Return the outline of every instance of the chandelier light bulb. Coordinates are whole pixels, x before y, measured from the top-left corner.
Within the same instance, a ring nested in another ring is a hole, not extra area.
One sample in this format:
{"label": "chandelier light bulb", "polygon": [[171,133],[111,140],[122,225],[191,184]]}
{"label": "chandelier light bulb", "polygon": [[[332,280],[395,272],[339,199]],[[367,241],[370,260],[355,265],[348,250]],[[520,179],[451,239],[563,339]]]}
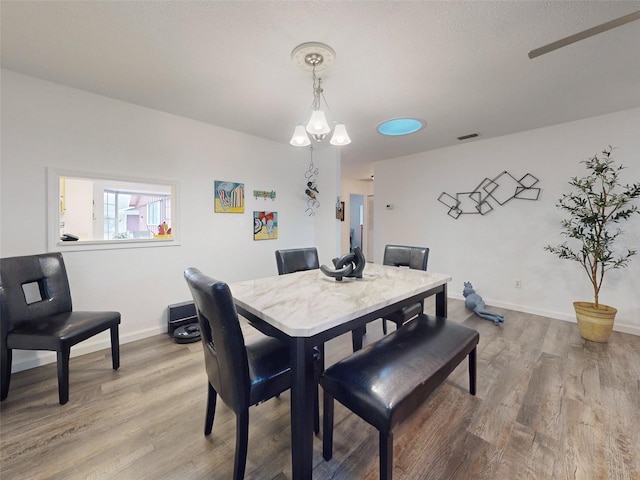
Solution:
{"label": "chandelier light bulb", "polygon": [[333,135],[330,141],[330,144],[339,146],[344,145],[350,144],[351,140],[347,132],[345,124],[336,124],[335,126]]}
{"label": "chandelier light bulb", "polygon": [[310,140],[306,133],[304,125],[299,125],[295,127],[294,133],[290,141],[290,145],[302,147],[310,145]]}
{"label": "chandelier light bulb", "polygon": [[320,110],[314,110],[306,126],[306,131],[313,135],[325,135],[331,131],[330,127],[326,119],[324,111]]}

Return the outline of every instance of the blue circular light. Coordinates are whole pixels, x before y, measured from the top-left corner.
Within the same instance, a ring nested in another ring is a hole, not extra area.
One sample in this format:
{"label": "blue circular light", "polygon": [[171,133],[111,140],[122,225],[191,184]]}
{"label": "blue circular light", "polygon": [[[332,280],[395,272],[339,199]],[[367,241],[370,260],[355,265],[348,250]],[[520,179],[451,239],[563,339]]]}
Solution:
{"label": "blue circular light", "polygon": [[378,126],[378,132],[384,135],[391,136],[400,136],[414,133],[422,129],[424,125],[423,121],[417,119],[407,118],[400,118],[386,121],[382,123]]}

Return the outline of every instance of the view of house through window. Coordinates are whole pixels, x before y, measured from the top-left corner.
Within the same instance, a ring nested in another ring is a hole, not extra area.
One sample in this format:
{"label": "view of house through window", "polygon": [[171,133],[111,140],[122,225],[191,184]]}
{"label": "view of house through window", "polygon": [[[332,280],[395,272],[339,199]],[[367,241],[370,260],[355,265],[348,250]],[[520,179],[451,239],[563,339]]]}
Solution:
{"label": "view of house through window", "polygon": [[63,242],[74,241],[149,240],[172,238],[173,234],[172,222],[173,190],[171,184],[159,184],[59,175],[59,220],[60,238]]}

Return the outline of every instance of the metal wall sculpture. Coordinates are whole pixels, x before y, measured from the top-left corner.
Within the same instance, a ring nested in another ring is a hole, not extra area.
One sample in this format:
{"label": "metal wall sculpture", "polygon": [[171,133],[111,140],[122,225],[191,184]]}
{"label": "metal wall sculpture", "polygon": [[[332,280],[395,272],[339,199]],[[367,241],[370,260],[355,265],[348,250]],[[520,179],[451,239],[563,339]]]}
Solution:
{"label": "metal wall sculpture", "polygon": [[486,214],[494,209],[494,205],[501,206],[513,199],[530,200],[538,200],[541,189],[535,186],[539,180],[529,172],[519,179],[517,179],[505,170],[492,179],[486,178],[472,191],[460,192],[453,196],[443,191],[437,200],[449,208],[448,215],[455,219],[464,214]]}
{"label": "metal wall sculpture", "polygon": [[305,211],[309,216],[313,216],[320,205],[318,198],[319,192],[316,186],[316,177],[319,173],[313,162],[313,148],[311,145],[310,150],[310,164],[307,171],[305,174],[305,183],[306,181],[305,190],[306,200],[307,207]]}

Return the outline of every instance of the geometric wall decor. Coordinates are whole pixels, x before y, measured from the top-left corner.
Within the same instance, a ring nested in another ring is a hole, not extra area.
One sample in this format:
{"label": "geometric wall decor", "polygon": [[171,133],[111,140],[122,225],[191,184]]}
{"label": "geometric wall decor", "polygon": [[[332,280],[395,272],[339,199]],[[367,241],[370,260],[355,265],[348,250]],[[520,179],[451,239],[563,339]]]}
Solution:
{"label": "geometric wall decor", "polygon": [[485,178],[472,191],[460,192],[454,195],[444,192],[438,197],[438,201],[442,203],[449,208],[448,215],[455,219],[464,214],[479,214],[484,215],[494,210],[494,206],[501,206],[513,199],[530,200],[538,200],[541,189],[533,186],[539,181],[536,177],[529,173],[518,179],[505,170],[491,179]]}

